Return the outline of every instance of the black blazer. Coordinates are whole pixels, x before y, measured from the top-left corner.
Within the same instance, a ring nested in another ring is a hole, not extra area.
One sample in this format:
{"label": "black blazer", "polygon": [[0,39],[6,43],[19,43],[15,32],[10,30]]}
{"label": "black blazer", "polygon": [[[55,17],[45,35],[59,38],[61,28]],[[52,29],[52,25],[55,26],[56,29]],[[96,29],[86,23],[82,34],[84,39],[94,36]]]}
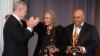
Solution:
{"label": "black blazer", "polygon": [[[79,36],[79,44],[80,46],[84,46],[86,50],[87,53],[85,54],[82,55],[84,56],[94,56],[95,52],[95,49],[97,45],[98,40],[98,36],[96,28],[94,26],[87,23],[84,23],[84,24],[81,29]],[[72,24],[70,25],[66,27],[65,26],[64,33],[64,40],[65,50],[67,45],[68,46],[71,45],[72,35],[73,30],[74,26],[74,24]]]}
{"label": "black blazer", "polygon": [[[36,27],[35,29],[34,27],[34,31],[37,32],[38,36],[38,40],[37,45],[34,52],[33,56],[42,56],[44,55],[40,55],[40,50],[41,50],[46,47],[46,45],[50,44],[47,42],[50,40],[47,36],[47,28],[44,24],[40,22]],[[59,25],[53,28],[55,28],[55,35],[56,35],[55,39],[56,41],[55,46],[60,49],[59,55],[61,55],[62,45],[62,35],[63,27]],[[58,55],[57,54],[57,56],[58,56]]]}
{"label": "black blazer", "polygon": [[2,56],[28,56],[28,47],[27,49],[28,40],[32,35],[32,34],[29,30],[25,29],[13,15],[11,15],[7,20],[4,26],[3,32],[4,40],[4,51]]}

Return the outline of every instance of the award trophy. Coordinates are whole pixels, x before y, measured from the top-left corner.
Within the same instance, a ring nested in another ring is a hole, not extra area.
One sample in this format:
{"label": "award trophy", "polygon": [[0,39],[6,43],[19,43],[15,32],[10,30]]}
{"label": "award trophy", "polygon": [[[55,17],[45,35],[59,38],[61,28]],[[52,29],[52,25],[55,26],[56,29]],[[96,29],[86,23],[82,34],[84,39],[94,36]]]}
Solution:
{"label": "award trophy", "polygon": [[76,56],[78,51],[79,51],[79,48],[77,46],[78,42],[78,38],[79,38],[77,34],[75,33],[74,32],[72,39],[72,46],[71,51],[72,49],[72,55],[75,56]]}

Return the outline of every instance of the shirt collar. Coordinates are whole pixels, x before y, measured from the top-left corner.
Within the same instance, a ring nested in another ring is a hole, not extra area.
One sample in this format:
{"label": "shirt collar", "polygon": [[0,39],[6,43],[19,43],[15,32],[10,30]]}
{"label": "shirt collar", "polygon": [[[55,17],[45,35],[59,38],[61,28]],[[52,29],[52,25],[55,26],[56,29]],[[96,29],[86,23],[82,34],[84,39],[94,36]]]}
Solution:
{"label": "shirt collar", "polygon": [[[80,27],[82,27],[84,23],[84,20],[80,25]],[[75,23],[74,26],[75,28]]]}
{"label": "shirt collar", "polygon": [[20,21],[19,17],[17,15],[13,14],[12,15],[19,21]]}
{"label": "shirt collar", "polygon": [[79,25],[83,26],[84,22],[84,21]]}

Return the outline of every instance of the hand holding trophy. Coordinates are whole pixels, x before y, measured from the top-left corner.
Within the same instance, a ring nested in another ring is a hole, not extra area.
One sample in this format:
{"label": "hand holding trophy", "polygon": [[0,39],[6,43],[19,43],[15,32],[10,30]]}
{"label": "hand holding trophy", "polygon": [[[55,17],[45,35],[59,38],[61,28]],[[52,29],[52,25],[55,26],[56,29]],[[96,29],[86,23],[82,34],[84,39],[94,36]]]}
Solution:
{"label": "hand holding trophy", "polygon": [[77,34],[75,33],[77,32],[74,32],[72,38],[72,45],[71,52],[72,50],[72,55],[76,55],[76,53],[80,50],[77,45],[79,40],[78,38],[79,38]]}
{"label": "hand holding trophy", "polygon": [[80,48],[79,50],[78,44],[77,46],[79,39],[79,37],[76,32],[77,31],[73,32],[71,44],[72,44],[72,46],[68,46],[67,49],[68,52],[66,53],[72,53],[73,56],[74,56],[78,55],[75,53],[79,52]]}

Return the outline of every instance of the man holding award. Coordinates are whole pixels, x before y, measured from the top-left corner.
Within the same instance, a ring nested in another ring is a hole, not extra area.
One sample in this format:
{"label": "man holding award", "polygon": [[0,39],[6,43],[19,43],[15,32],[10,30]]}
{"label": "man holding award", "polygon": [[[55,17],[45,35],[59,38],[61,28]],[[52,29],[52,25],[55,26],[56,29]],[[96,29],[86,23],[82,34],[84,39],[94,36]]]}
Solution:
{"label": "man holding award", "polygon": [[94,54],[95,50],[96,46],[97,46],[98,36],[97,31],[95,27],[95,26],[89,24],[85,22],[85,15],[82,9],[76,9],[73,13],[73,24],[69,25],[70,26],[65,27],[64,32],[64,49],[65,47],[64,52],[67,53],[68,56],[94,56],[95,52]]}

